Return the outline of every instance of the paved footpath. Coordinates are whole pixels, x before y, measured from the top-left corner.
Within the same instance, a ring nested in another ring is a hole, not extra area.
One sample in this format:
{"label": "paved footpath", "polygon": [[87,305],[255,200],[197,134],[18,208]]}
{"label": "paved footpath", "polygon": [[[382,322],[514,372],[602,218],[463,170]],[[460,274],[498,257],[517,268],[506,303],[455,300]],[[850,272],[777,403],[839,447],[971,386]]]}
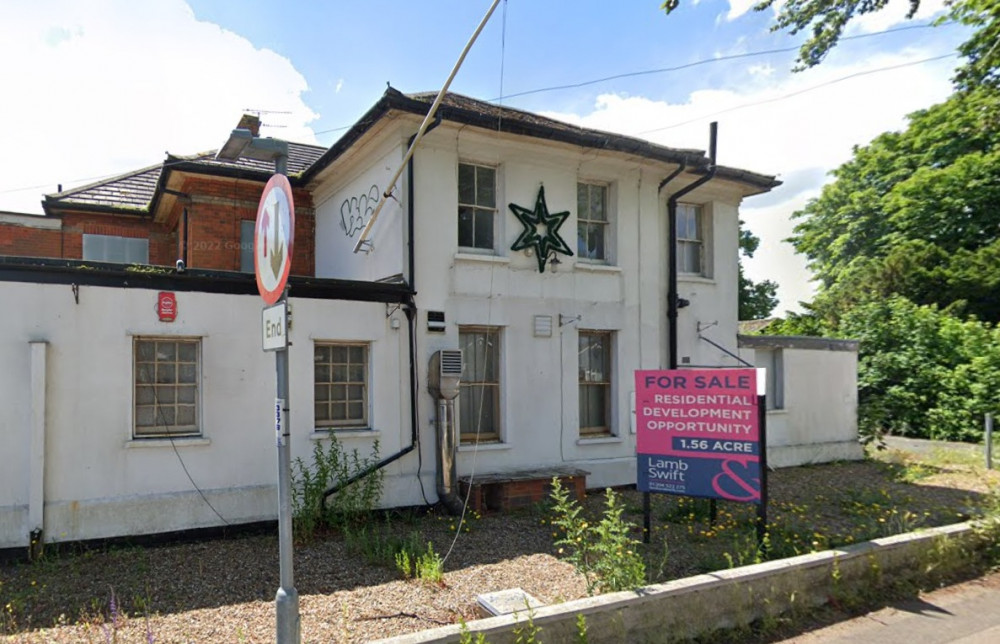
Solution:
{"label": "paved footpath", "polygon": [[866,643],[889,644],[1000,644],[1000,573],[993,573],[982,578],[923,594],[917,598],[896,603],[890,607],[785,640],[780,644],[849,644]]}

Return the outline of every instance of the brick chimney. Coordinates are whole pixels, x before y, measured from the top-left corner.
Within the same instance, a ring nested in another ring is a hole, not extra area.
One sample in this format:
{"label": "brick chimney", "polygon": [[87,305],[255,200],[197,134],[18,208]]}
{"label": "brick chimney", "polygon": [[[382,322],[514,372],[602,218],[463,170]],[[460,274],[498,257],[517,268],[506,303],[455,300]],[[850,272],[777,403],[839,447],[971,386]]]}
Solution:
{"label": "brick chimney", "polygon": [[260,124],[260,118],[257,116],[249,114],[244,114],[241,118],[237,126],[237,129],[247,129],[251,131],[252,136],[257,137],[259,136]]}

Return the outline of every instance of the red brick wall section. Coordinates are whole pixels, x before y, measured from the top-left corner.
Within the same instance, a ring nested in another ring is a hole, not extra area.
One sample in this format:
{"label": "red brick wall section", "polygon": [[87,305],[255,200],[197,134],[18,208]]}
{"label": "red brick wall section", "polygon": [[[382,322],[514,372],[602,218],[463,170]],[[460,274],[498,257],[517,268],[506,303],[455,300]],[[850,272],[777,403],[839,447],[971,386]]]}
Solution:
{"label": "red brick wall section", "polygon": [[[182,191],[194,197],[194,203],[188,204],[188,240],[187,265],[192,268],[238,271],[240,267],[240,246],[241,224],[243,220],[254,220],[264,183],[212,177],[192,177],[184,182]],[[0,255],[29,256],[75,259],[82,259],[82,234],[93,234],[148,238],[150,264],[173,266],[182,253],[183,224],[179,217],[169,216],[170,224],[159,224],[143,216],[123,216],[100,213],[73,213],[62,215],[63,231],[57,231],[0,223]],[[293,195],[296,206],[295,242],[291,270],[292,274],[310,276],[315,275],[315,225],[311,196],[307,191],[295,189]],[[211,197],[210,203],[198,202],[198,197]]]}
{"label": "red brick wall section", "polygon": [[82,259],[82,235],[93,234],[149,239],[149,260],[151,264],[173,266],[176,260],[176,233],[144,217],[121,216],[96,213],[63,214],[63,257],[69,259]]}
{"label": "red brick wall section", "polygon": [[57,230],[36,228],[14,224],[0,222],[0,256],[11,256],[34,257],[57,258],[61,257],[61,232]]}
{"label": "red brick wall section", "polygon": [[[240,246],[241,224],[243,220],[255,220],[263,185],[224,179],[192,178],[185,182],[183,191],[195,197],[214,197],[221,200],[215,203],[194,203],[188,206],[189,235],[188,240],[188,267],[234,271],[240,270]],[[310,193],[296,189],[293,194],[296,206],[295,242],[291,274],[311,276],[315,274],[314,238],[315,226]]]}

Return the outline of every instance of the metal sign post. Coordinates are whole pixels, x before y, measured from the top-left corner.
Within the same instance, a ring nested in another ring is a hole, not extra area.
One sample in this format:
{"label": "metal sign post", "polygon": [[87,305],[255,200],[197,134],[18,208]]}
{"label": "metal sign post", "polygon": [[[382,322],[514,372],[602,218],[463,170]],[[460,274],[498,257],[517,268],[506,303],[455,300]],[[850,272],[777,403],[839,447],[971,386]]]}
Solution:
{"label": "metal sign post", "polygon": [[294,231],[294,206],[290,184],[283,174],[283,164],[278,162],[278,171],[266,185],[259,204],[255,228],[254,259],[258,289],[267,306],[262,313],[262,348],[275,353],[277,386],[274,410],[275,432],[278,460],[278,506],[280,583],[276,596],[276,639],[279,644],[300,644],[300,622],[297,591],[294,586],[291,495],[289,362],[288,349],[289,326],[287,281],[290,271]]}

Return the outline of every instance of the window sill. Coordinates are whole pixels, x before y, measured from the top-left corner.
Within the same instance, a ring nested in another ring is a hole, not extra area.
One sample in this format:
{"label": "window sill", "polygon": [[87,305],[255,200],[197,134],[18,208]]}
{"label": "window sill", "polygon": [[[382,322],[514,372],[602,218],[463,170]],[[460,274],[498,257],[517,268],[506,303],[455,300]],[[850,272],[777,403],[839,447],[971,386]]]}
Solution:
{"label": "window sill", "polygon": [[614,435],[600,435],[602,436],[584,437],[577,438],[576,445],[595,445],[621,443],[624,439],[620,436]]}
{"label": "window sill", "polygon": [[491,451],[502,451],[511,449],[511,445],[507,443],[495,442],[489,442],[491,443],[467,444],[461,444],[457,447],[459,452]]}
{"label": "window sill", "polygon": [[510,257],[502,256],[487,252],[481,254],[469,252],[459,252],[454,255],[454,260],[457,262],[482,263],[492,264],[509,265],[510,261]]}
{"label": "window sill", "polygon": [[331,435],[339,440],[359,438],[379,438],[381,434],[380,430],[376,430],[369,428],[347,429],[335,429],[315,428],[309,435],[309,439],[315,441],[330,439]]}
{"label": "window sill", "polygon": [[601,273],[620,274],[622,271],[621,267],[610,264],[579,260],[574,264],[575,269],[586,272]]}
{"label": "window sill", "polygon": [[161,437],[149,438],[134,438],[124,442],[125,449],[144,448],[181,447],[210,446],[212,442],[210,438],[202,437],[187,437],[165,438]]}
{"label": "window sill", "polygon": [[679,273],[677,278],[679,282],[696,283],[708,285],[715,285],[716,281],[712,278],[705,277],[700,275],[692,274]]}

